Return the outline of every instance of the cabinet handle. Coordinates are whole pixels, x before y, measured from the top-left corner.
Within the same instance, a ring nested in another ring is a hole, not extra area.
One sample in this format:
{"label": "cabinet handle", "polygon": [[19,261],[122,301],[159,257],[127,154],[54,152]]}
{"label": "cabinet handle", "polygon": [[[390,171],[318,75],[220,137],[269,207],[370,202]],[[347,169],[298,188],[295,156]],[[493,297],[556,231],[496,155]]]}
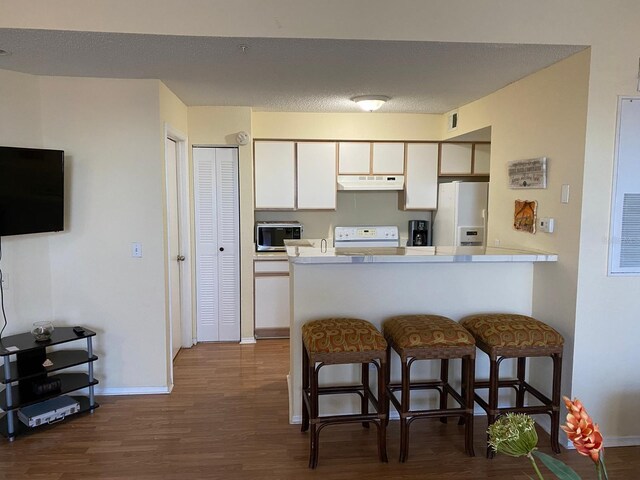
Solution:
{"label": "cabinet handle", "polygon": [[176,259],[178,262],[182,262],[185,261],[185,256],[183,255],[178,255]]}
{"label": "cabinet handle", "polygon": [[219,250],[219,251],[223,252],[221,251],[224,251],[224,247],[220,247]]}

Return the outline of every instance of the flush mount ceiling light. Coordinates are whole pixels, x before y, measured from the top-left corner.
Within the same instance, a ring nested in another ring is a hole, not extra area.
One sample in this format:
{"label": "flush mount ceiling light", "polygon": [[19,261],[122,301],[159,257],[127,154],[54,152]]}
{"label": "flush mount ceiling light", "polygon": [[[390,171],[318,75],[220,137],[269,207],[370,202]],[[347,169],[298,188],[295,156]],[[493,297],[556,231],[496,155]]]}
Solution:
{"label": "flush mount ceiling light", "polygon": [[380,95],[369,95],[365,96],[358,96],[351,99],[353,101],[359,106],[362,110],[371,112],[379,109],[385,102],[389,100],[389,97]]}

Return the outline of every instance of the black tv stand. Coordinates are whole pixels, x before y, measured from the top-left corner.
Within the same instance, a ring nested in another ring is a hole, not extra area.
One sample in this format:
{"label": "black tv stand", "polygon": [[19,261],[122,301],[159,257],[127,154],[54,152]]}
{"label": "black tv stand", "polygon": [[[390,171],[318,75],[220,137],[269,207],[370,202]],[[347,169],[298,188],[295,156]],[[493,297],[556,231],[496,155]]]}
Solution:
{"label": "black tv stand", "polygon": [[[29,427],[20,422],[17,416],[18,409],[82,389],[88,388],[89,396],[72,396],[80,405],[79,413],[86,412],[93,412],[99,405],[95,402],[94,387],[98,383],[93,374],[93,363],[98,357],[93,354],[92,339],[97,333],[85,328],[83,334],[76,334],[71,327],[55,327],[50,340],[43,342],[36,342],[31,332],[5,337],[0,342],[0,356],[4,359],[3,376],[0,383],[5,385],[4,395],[0,395],[0,408],[7,413],[0,421],[0,433],[11,441],[18,435],[41,427]],[[32,388],[33,380],[42,380],[44,379],[59,380],[59,388],[52,392],[36,395]],[[56,350],[49,347],[79,340],[86,340],[87,350]],[[87,373],[60,373],[62,369],[87,364]],[[48,358],[53,364],[47,367],[41,365]],[[16,357],[12,362],[11,356]]]}

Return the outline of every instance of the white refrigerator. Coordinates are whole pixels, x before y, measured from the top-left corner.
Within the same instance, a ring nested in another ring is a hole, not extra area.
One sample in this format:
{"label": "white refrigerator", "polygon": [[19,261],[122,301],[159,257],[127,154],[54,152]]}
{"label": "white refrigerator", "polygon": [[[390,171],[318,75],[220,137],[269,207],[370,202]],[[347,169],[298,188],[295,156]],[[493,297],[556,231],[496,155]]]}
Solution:
{"label": "white refrigerator", "polygon": [[443,183],[439,185],[438,198],[438,206],[433,223],[433,246],[484,246],[486,242],[486,227],[488,196],[488,182],[464,182],[456,181],[449,183]]}

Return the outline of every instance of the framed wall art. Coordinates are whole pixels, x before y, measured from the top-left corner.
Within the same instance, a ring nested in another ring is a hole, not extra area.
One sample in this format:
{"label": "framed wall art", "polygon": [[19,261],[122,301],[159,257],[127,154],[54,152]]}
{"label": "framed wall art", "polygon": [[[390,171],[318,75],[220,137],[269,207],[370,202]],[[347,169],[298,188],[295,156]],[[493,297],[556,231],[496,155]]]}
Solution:
{"label": "framed wall art", "polygon": [[545,189],[547,185],[547,157],[541,157],[532,159],[514,161],[508,162],[508,166],[509,188],[514,189]]}
{"label": "framed wall art", "polygon": [[537,201],[519,200],[515,200],[514,219],[514,230],[531,233],[535,233],[536,227]]}

